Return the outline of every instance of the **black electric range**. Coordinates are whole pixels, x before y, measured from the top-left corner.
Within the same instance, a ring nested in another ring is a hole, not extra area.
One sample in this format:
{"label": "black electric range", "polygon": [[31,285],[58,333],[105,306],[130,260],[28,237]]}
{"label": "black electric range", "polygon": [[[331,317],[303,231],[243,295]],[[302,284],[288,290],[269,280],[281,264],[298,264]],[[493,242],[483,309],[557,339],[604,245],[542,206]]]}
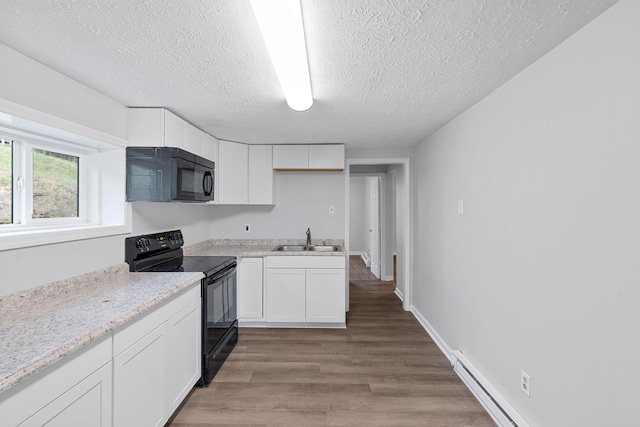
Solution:
{"label": "black electric range", "polygon": [[202,374],[199,384],[205,386],[209,384],[237,342],[238,336],[237,303],[236,256],[184,256],[182,248],[184,240],[180,229],[166,232],[130,237],[125,239],[125,260],[130,266],[131,272],[201,272],[205,274],[202,284]]}

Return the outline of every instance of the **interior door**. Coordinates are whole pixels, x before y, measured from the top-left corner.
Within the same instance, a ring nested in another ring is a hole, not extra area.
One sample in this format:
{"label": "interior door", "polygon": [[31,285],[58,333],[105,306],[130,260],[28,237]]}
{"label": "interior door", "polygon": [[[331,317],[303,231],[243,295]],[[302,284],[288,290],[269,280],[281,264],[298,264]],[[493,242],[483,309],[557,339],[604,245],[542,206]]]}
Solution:
{"label": "interior door", "polygon": [[370,184],[370,217],[369,231],[370,239],[371,261],[371,273],[379,279],[381,275],[380,260],[380,238],[379,215],[380,208],[379,204],[379,187],[380,177],[373,177],[369,178]]}

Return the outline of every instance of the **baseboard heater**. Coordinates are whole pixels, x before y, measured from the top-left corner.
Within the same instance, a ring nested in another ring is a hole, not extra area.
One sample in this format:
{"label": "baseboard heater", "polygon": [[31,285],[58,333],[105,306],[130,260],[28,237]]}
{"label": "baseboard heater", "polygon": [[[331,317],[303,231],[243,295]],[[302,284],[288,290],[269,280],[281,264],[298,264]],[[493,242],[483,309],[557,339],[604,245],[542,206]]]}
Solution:
{"label": "baseboard heater", "polygon": [[363,261],[366,267],[370,267],[370,255],[368,250],[366,251],[361,253],[361,258]]}
{"label": "baseboard heater", "polygon": [[529,425],[490,384],[459,350],[454,350],[452,354],[454,369],[456,373],[470,390],[497,424],[503,427],[530,427]]}

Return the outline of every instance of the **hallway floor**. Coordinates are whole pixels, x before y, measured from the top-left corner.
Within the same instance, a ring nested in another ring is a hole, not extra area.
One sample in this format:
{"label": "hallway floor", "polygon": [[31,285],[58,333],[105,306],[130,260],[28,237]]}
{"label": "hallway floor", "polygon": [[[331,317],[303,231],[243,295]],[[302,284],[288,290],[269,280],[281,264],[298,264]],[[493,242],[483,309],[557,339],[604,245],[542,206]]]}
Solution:
{"label": "hallway floor", "polygon": [[453,371],[449,362],[411,314],[403,310],[401,302],[394,293],[394,283],[373,280],[362,271],[354,275],[350,285],[351,307],[347,317],[347,329],[293,329],[241,328],[239,343],[212,383],[208,388],[195,388],[168,426],[176,427],[215,426],[252,426],[257,427],[310,426],[491,426],[495,424]]}

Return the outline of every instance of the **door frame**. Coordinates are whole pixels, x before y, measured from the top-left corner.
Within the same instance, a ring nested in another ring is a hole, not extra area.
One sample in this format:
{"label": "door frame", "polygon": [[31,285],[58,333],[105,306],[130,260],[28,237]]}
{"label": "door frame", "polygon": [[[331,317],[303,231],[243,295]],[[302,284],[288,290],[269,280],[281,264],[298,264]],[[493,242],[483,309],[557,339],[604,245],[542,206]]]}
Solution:
{"label": "door frame", "polygon": [[380,280],[385,280],[385,278],[389,276],[385,263],[382,263],[382,254],[387,252],[386,241],[383,237],[385,235],[387,218],[385,209],[381,209],[381,206],[386,206],[388,196],[386,193],[386,173],[373,172],[371,173],[361,172],[363,173],[354,173],[349,175],[352,177],[361,177],[366,178],[379,177],[379,186],[378,190],[379,196],[378,198],[379,212],[378,240],[379,244],[381,277]]}
{"label": "door frame", "polygon": [[[349,216],[350,184],[349,180],[351,167],[353,165],[403,165],[403,186],[402,190],[403,204],[403,250],[405,255],[402,265],[400,266],[403,270],[405,283],[404,282],[403,309],[410,312],[412,308],[413,285],[412,264],[413,266],[412,217],[412,201],[411,158],[354,158],[352,159],[346,158],[345,183],[345,251],[349,254]],[[349,306],[349,264],[347,261],[346,266],[346,306],[348,312]]]}

